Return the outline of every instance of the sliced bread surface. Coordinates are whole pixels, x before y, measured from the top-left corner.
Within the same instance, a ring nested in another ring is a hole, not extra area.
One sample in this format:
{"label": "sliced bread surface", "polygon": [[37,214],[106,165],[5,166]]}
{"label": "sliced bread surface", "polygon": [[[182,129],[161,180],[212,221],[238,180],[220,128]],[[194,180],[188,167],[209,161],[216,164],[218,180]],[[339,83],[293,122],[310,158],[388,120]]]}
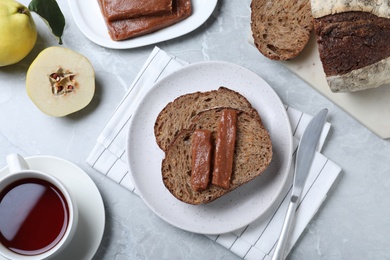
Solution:
{"label": "sliced bread surface", "polygon": [[239,109],[249,113],[260,120],[260,118],[257,112],[246,98],[237,92],[236,92],[225,87],[220,87],[219,89],[205,92],[196,92],[180,96],[173,101],[167,104],[157,117],[154,128],[157,145],[164,151],[166,151],[168,146],[174,139],[177,134],[183,129],[189,128],[192,118],[200,112],[208,109],[222,107],[227,107]]}
{"label": "sliced bread surface", "polygon": [[191,186],[191,164],[192,156],[191,152],[192,138],[192,134],[195,129],[209,129],[215,136],[221,114],[222,108],[217,108],[201,112],[192,119],[192,123],[189,129],[183,129],[170,145],[165,154],[165,157],[162,162],[162,178],[165,186],[176,198],[186,203],[193,204],[201,204],[208,203],[233,190],[260,175],[267,168],[271,161],[272,157],[272,144],[269,134],[259,118],[243,111],[237,110],[238,115],[237,128],[237,136],[233,162],[233,172],[229,189],[224,189],[211,184],[211,181],[207,190],[201,191],[195,191]]}
{"label": "sliced bread surface", "polygon": [[308,42],[313,27],[310,0],[283,0],[279,1],[269,0],[252,0],[251,5],[251,25],[252,33],[255,45],[262,54],[267,57],[274,60],[288,60],[297,56],[304,48]]}

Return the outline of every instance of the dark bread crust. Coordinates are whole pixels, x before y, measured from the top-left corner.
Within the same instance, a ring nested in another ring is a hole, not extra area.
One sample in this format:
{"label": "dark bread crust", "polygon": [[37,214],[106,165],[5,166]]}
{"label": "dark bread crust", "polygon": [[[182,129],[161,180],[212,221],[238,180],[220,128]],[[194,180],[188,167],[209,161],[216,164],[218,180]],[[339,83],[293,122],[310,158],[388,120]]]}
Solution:
{"label": "dark bread crust", "polygon": [[251,5],[251,28],[255,46],[265,56],[274,60],[288,60],[297,56],[304,48],[308,42],[313,28],[313,19],[311,13],[311,9],[310,0],[279,1],[271,0],[252,0]]}
{"label": "dark bread crust", "polygon": [[195,191],[191,185],[191,165],[192,155],[191,150],[192,134],[195,129],[206,129],[211,130],[215,138],[218,122],[223,108],[217,108],[201,112],[192,119],[192,123],[189,128],[181,131],[169,146],[166,152],[162,164],[162,176],[164,184],[169,191],[178,199],[186,203],[195,204],[208,203],[237,188],[258,176],[267,168],[271,161],[272,157],[272,145],[270,137],[259,118],[243,111],[237,110],[238,115],[237,128],[237,135],[233,166],[233,170],[230,188],[226,190],[210,183],[208,189],[201,191]]}
{"label": "dark bread crust", "polygon": [[261,120],[257,112],[246,98],[237,92],[221,86],[219,89],[205,92],[196,92],[180,96],[173,101],[167,104],[157,117],[154,128],[154,132],[158,146],[164,151],[166,151],[168,146],[174,139],[177,134],[183,129],[189,128],[192,118],[200,112],[208,109],[220,107],[229,107],[239,109],[247,112]]}
{"label": "dark bread crust", "polygon": [[366,12],[352,11],[354,12],[346,12],[324,16],[314,20],[315,29],[320,57],[326,76],[342,75],[354,70],[362,68],[375,63],[390,56],[390,19],[379,17],[373,14]]}

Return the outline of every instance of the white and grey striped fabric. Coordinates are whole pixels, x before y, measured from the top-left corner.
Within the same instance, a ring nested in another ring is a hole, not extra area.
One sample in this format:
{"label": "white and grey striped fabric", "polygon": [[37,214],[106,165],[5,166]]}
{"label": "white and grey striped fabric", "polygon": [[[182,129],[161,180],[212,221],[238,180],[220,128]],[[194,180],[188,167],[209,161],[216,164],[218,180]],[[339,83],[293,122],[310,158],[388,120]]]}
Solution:
{"label": "white and grey striped fabric", "polygon": [[[188,63],[173,56],[157,47],[155,47],[131,86],[98,138],[97,142],[86,161],[89,165],[112,180],[137,195],[137,192],[131,179],[126,160],[126,137],[129,126],[129,122],[133,112],[142,97],[155,82],[170,73],[179,69]],[[287,210],[288,202],[291,186],[291,179],[283,191],[279,199],[267,216],[261,218],[241,229],[230,233],[208,236],[217,243],[225,247],[244,259],[270,259],[279,235],[285,214]],[[294,228],[292,232],[288,249],[289,252],[326,197],[328,191],[341,171],[340,167],[325,157],[320,152],[330,128],[330,124],[326,123],[320,141],[319,150],[316,154],[313,165],[303,192],[301,201],[297,211]],[[291,107],[286,106],[293,131],[295,149],[294,154],[300,137],[311,118],[308,114],[303,113]],[[290,170],[293,171],[294,164]]]}

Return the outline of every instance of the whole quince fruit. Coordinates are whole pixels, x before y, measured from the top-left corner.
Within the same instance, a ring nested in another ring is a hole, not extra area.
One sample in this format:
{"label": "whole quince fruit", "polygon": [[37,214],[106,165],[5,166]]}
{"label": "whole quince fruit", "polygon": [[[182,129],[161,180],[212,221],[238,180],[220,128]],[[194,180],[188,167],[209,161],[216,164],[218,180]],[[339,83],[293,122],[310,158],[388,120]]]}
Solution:
{"label": "whole quince fruit", "polygon": [[0,0],[0,67],[15,64],[27,56],[35,45],[37,38],[37,32],[35,23],[28,8],[20,3],[13,0]]}

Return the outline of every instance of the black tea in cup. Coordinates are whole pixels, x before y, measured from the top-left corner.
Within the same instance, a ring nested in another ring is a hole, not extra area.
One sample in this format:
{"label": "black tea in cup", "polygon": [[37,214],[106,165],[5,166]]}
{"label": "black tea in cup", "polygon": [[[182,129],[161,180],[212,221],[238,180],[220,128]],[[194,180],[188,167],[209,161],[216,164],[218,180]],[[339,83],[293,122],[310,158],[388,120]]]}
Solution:
{"label": "black tea in cup", "polygon": [[62,238],[66,231],[69,220],[69,209],[65,197],[57,187],[48,181],[36,178],[27,178],[15,181],[7,186],[0,194],[0,243],[13,252],[23,255],[36,255],[47,251],[54,247]]}

